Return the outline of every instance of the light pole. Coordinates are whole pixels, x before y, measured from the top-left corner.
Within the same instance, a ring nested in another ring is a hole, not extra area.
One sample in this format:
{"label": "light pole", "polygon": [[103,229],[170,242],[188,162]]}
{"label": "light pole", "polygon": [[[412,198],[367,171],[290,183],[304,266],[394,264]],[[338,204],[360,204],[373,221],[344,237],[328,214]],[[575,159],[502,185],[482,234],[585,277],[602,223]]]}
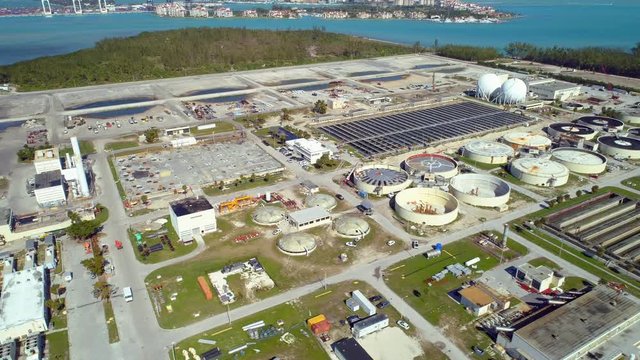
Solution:
{"label": "light pole", "polygon": [[172,360],[176,360],[175,353],[175,342],[173,342],[171,343],[172,351]]}

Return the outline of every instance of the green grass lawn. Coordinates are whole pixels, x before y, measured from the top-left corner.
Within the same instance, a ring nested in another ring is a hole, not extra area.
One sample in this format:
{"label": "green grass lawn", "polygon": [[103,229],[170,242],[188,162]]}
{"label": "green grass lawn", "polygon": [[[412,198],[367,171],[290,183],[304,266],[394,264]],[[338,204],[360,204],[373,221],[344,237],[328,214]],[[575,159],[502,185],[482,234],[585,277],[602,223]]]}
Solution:
{"label": "green grass lawn", "polygon": [[130,148],[138,147],[139,145],[140,144],[136,141],[119,141],[115,142],[112,142],[105,144],[104,149],[110,151],[115,151]]}
{"label": "green grass lawn", "polygon": [[97,204],[96,207],[97,208],[101,211],[100,212],[96,217],[95,220],[100,224],[101,224],[107,221],[109,217],[109,212],[108,208],[100,204]]}
{"label": "green grass lawn", "polygon": [[475,161],[468,158],[464,156],[459,156],[458,160],[470,165],[479,169],[488,171],[491,170],[498,168],[502,166],[502,164],[488,164]]}
{"label": "green grass lawn", "polygon": [[148,208],[143,208],[141,209],[135,210],[132,212],[131,213],[132,216],[139,216],[154,212],[156,210]]}
{"label": "green grass lawn", "polygon": [[[160,262],[185,255],[196,249],[197,245],[195,241],[194,241],[187,245],[181,243],[177,234],[173,228],[170,221],[168,221],[159,231],[147,231],[142,233],[142,240],[149,247],[156,244],[161,243],[161,236],[158,236],[152,239],[150,236],[163,229],[168,231],[167,235],[176,250],[172,251],[166,245],[163,250],[152,253],[145,257],[138,251],[135,236],[135,231],[130,228],[128,232],[131,245],[137,260],[143,263],[150,264]],[[169,220],[169,219],[168,215],[165,219]]]}
{"label": "green grass lawn", "polygon": [[579,290],[583,288],[588,282],[588,281],[580,277],[570,276],[565,278],[565,282],[562,286],[562,288],[566,291],[573,289]]}
{"label": "green grass lawn", "polygon": [[215,128],[199,130],[198,131],[197,126],[190,128],[191,135],[196,136],[202,136],[206,135],[222,133],[236,130],[235,129],[235,125],[231,123],[220,121],[215,122]]}
{"label": "green grass lawn", "polygon": [[114,181],[117,187],[118,192],[120,196],[120,198],[124,200],[126,197],[126,193],[121,183],[116,169],[113,162],[113,157],[109,157],[108,160],[109,167]]}
{"label": "green grass lawn", "polygon": [[275,184],[283,179],[281,175],[270,175],[265,178],[263,177],[256,177],[252,182],[250,177],[240,180],[236,183],[231,183],[226,185],[227,190],[221,190],[219,186],[212,185],[201,188],[205,194],[209,196],[214,196],[229,193],[261,187]]}
{"label": "green grass lawn", "polygon": [[531,260],[528,263],[533,266],[537,267],[541,266],[545,266],[550,269],[555,270],[560,270],[561,268],[558,264],[547,258],[543,257],[539,257]]}
{"label": "green grass lawn", "polygon": [[[266,310],[241,319],[234,320],[230,324],[221,326],[190,337],[179,342],[175,348],[176,354],[181,354],[182,349],[193,347],[199,354],[214,347],[219,347],[224,354],[220,359],[236,359],[231,355],[226,354],[229,350],[246,343],[255,342],[245,353],[242,359],[270,359],[276,355],[282,358],[311,360],[330,359],[319,343],[306,324],[306,320],[318,314],[324,314],[332,325],[332,329],[329,333],[333,342],[349,334],[349,325],[341,326],[338,321],[353,313],[342,303],[349,297],[349,292],[358,289],[366,296],[377,294],[371,286],[362,282],[345,282],[323,288],[296,300],[281,304]],[[295,336],[295,342],[289,345],[279,340],[280,335],[268,339],[255,341],[249,338],[246,332],[242,331],[242,326],[261,320],[268,325],[276,326],[279,320],[283,321],[283,332],[288,332]],[[425,355],[419,359],[447,359],[434,345],[428,346],[423,345]],[[378,311],[388,315],[390,319],[390,326],[395,326],[395,322],[402,317],[392,306]],[[199,338],[216,341],[216,345],[210,345],[198,343]],[[408,335],[415,336],[415,329],[411,328]],[[357,314],[361,317],[367,316],[360,310]],[[252,350],[259,349],[259,353]]]}
{"label": "green grass lawn", "polygon": [[[427,280],[450,264],[461,263],[476,257],[481,259],[474,271],[486,271],[498,265],[498,259],[486,252],[469,238],[457,241],[444,247],[442,255],[436,258],[428,259],[421,255],[416,256],[391,266],[385,270],[387,284],[412,307],[431,323],[442,328],[446,328],[445,335],[451,337],[466,350],[470,351],[472,346],[477,345],[484,349],[492,344],[491,339],[483,333],[473,329],[472,321],[476,318],[466,311],[463,306],[453,301],[449,296],[449,292],[456,290],[465,282],[480,275],[474,273],[468,277],[456,278],[449,274],[442,280],[427,286]],[[486,354],[480,358],[489,358],[490,354]],[[415,296],[414,291],[418,291],[420,296]],[[460,328],[466,328],[462,332]]]}
{"label": "green grass lawn", "polygon": [[623,180],[622,183],[623,185],[633,189],[636,190],[640,190],[640,176],[638,177],[634,177]]}
{"label": "green grass lawn", "polygon": [[48,343],[49,351],[49,360],[66,360],[70,359],[68,332],[69,331],[65,330],[45,335]]}
{"label": "green grass lawn", "polygon": [[[80,151],[82,155],[87,155],[96,153],[96,150],[94,145],[91,141],[85,140],[81,140],[80,139],[79,144]],[[64,158],[68,152],[71,155],[73,155],[73,150],[71,146],[63,148],[59,149],[59,154],[60,158]]]}
{"label": "green grass lawn", "polygon": [[110,344],[114,343],[119,342],[119,335],[116,321],[115,316],[112,305],[110,301],[103,301],[105,319],[107,326],[108,330],[109,342]]}

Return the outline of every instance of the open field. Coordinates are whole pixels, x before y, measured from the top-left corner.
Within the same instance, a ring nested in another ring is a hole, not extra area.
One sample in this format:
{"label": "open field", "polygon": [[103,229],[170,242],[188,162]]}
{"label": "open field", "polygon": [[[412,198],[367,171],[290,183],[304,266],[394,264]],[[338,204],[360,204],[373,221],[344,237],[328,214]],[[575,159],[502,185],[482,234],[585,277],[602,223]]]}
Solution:
{"label": "open field", "polygon": [[[130,228],[128,232],[131,246],[135,254],[137,260],[143,263],[156,263],[188,254],[198,246],[194,241],[189,244],[184,244],[181,242],[170,221],[168,216],[163,218],[168,221],[161,226],[156,223],[157,230],[150,229],[146,231],[146,226],[143,224],[134,228]],[[142,237],[142,242],[149,247],[161,243],[161,236],[151,237],[158,232],[167,231],[167,236],[174,246],[174,251],[170,250],[166,244],[163,250],[151,253],[144,258],[138,250],[135,235],[140,230]]]}
{"label": "open field", "polygon": [[[79,147],[80,151],[83,156],[96,153],[96,150],[94,145],[91,141],[85,140],[80,140],[79,143]],[[69,146],[64,148],[60,148],[59,153],[59,155],[61,159],[65,157],[67,153],[73,155],[73,150],[70,144]]]}
{"label": "open field", "polygon": [[[272,235],[273,228],[255,225],[251,219],[253,208],[217,217],[219,231],[205,235],[206,250],[192,259],[154,271],[146,279],[151,298],[158,298],[158,302],[171,305],[171,312],[165,307],[159,307],[158,321],[163,328],[181,327],[205,317],[224,312],[226,308],[217,298],[207,301],[197,283],[196,278],[218,270],[226,265],[247,260],[254,257],[258,259],[275,283],[274,289],[249,292],[244,290],[240,280],[231,278],[231,286],[238,300],[229,306],[235,307],[268,297],[291,288],[317,281],[343,270],[343,268],[355,262],[366,262],[401,250],[400,241],[392,247],[386,246],[386,241],[393,238],[370,220],[371,231],[356,248],[344,246],[346,239],[337,238],[328,225],[304,231],[318,238],[318,248],[308,256],[292,257],[283,254],[276,248],[276,241],[283,235]],[[238,237],[254,232],[260,233],[257,237],[243,242],[235,242]],[[349,260],[345,263],[341,262],[338,256],[345,252]],[[177,293],[176,300],[170,301],[170,295]],[[179,275],[183,281],[176,281]],[[239,285],[234,287],[234,282]]]}
{"label": "open field", "polygon": [[640,190],[640,177],[633,177],[623,180],[622,183],[623,185],[633,189],[636,190]]}
{"label": "open field", "polygon": [[140,144],[136,141],[115,141],[117,142],[112,142],[105,144],[104,148],[105,150],[114,151],[130,148],[138,147],[139,145]]}
{"label": "open field", "polygon": [[48,359],[53,360],[66,360],[70,359],[69,346],[68,331],[66,330],[56,332],[52,333],[46,335],[46,339],[48,343],[48,348],[49,354]]}
{"label": "open field", "polygon": [[[243,359],[269,359],[276,355],[284,359],[328,359],[329,357],[320,342],[311,332],[306,323],[307,319],[318,314],[324,314],[332,325],[329,335],[332,342],[348,336],[350,332],[348,325],[340,325],[339,320],[343,320],[348,316],[354,314],[344,305],[344,301],[349,297],[351,291],[358,289],[367,297],[375,295],[375,290],[364,282],[346,282],[320,289],[313,293],[306,296],[232,322],[231,324],[212,329],[183,340],[175,346],[176,353],[181,353],[182,349],[194,348],[199,354],[215,346],[198,343],[198,339],[203,339],[216,341],[215,347],[219,347],[224,353],[231,349],[249,342],[257,342],[247,350]],[[256,341],[250,339],[246,332],[242,331],[242,326],[261,320],[268,325],[276,326],[279,320],[283,321],[282,327],[283,331],[274,337]],[[422,341],[420,343],[424,354],[416,359],[443,359],[447,358],[432,344]],[[395,322],[402,317],[392,306],[378,311],[389,316],[390,320],[390,326],[395,327]],[[296,338],[294,344],[288,345],[278,339],[283,332],[288,332]],[[416,337],[415,329],[411,328],[407,333],[412,339]],[[367,315],[361,310],[355,313],[362,318]],[[225,354],[221,359],[230,359],[233,357]],[[259,353],[252,350],[259,349]]]}
{"label": "open field", "polygon": [[208,129],[199,130],[195,127],[190,128],[189,131],[192,136],[202,136],[227,132],[235,130],[235,125],[231,123],[219,121],[215,123],[216,125],[214,128]]}
{"label": "open field", "polygon": [[560,270],[561,268],[558,264],[547,258],[543,257],[538,257],[528,261],[529,264],[536,267],[543,266],[545,266],[553,270]]}
{"label": "open field", "polygon": [[[479,276],[481,272],[491,269],[499,264],[498,258],[488,253],[481,247],[473,242],[471,237],[454,242],[444,247],[442,255],[428,260],[425,256],[415,256],[402,262],[393,265],[385,270],[385,280],[388,285],[426,319],[431,323],[439,327],[460,346],[469,352],[474,344],[484,349],[492,344],[491,339],[483,333],[475,330],[473,323],[475,317],[466,311],[463,306],[457,303],[449,297],[449,292],[456,290],[464,283]],[[448,265],[456,263],[462,263],[476,257],[481,259],[472,275],[460,278],[455,278],[449,273],[442,281],[426,283],[434,275],[441,271]],[[508,244],[520,249],[520,244],[510,241]],[[491,358],[488,352],[480,358]]]}

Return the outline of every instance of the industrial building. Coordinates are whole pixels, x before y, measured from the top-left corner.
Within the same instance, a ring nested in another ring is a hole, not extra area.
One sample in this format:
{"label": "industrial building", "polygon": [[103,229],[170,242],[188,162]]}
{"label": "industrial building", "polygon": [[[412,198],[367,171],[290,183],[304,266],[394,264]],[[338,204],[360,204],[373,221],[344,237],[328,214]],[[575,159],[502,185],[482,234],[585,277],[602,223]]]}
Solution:
{"label": "industrial building", "polygon": [[217,230],[217,225],[214,208],[206,198],[202,197],[191,197],[171,202],[169,208],[171,223],[182,242],[189,242],[193,241],[195,237],[200,236]]}
{"label": "industrial building", "polygon": [[602,116],[584,116],[577,119],[577,124],[578,124],[590,127],[595,130],[603,132],[617,132],[623,129],[624,125],[623,121],[613,118]]}
{"label": "industrial building", "polygon": [[499,329],[496,342],[505,348],[508,354],[517,359],[544,360],[573,360],[582,358],[640,320],[640,308],[635,300],[615,290],[605,286],[597,286],[592,290],[565,304],[550,304],[515,322],[508,326]]}
{"label": "industrial building", "polygon": [[617,159],[640,159],[640,140],[632,137],[610,135],[602,136],[597,139],[599,152],[603,154],[611,156]]}
{"label": "industrial building", "polygon": [[564,284],[565,278],[564,276],[545,266],[540,266],[536,267],[526,263],[516,267],[515,277],[531,288],[541,293],[550,289],[552,290],[560,287]]}
{"label": "industrial building", "polygon": [[508,145],[493,141],[476,140],[465,144],[462,150],[462,156],[463,156],[472,161],[489,164],[506,164],[515,154],[514,149]]}
{"label": "industrial building", "polygon": [[331,215],[326,209],[320,206],[316,206],[308,208],[289,213],[285,216],[288,222],[295,230],[299,231],[331,223]]}
{"label": "industrial building", "polygon": [[457,175],[459,170],[457,162],[449,156],[437,154],[417,154],[405,159],[403,163],[403,167],[410,175],[423,181],[430,181],[445,180]]}
{"label": "industrial building", "polygon": [[476,284],[469,286],[458,291],[460,298],[460,303],[469,310],[476,316],[481,316],[492,311],[498,311],[510,308],[510,302],[508,298],[497,293],[483,283],[476,283]]}
{"label": "industrial building", "polygon": [[49,293],[47,273],[42,265],[15,272],[10,272],[3,275],[2,291],[0,301],[0,342],[2,343],[48,331],[48,325],[47,311],[45,305]]}
{"label": "industrial building", "polygon": [[459,207],[458,200],[452,195],[444,191],[434,188],[411,188],[402,191],[395,196],[395,210],[399,217],[416,224],[432,226],[438,226],[448,224],[456,220],[458,216]]}
{"label": "industrial building", "polygon": [[66,202],[66,195],[61,170],[55,170],[53,171],[44,172],[36,174],[35,179],[35,187],[34,191],[36,199],[39,205],[43,207],[54,207],[64,205]]}
{"label": "industrial building", "polygon": [[62,168],[59,156],[59,149],[55,148],[44,149],[35,151],[33,163],[35,168],[36,174],[52,171],[60,170],[61,172]]}
{"label": "industrial building", "polygon": [[376,332],[385,328],[389,326],[389,319],[387,315],[380,313],[381,314],[376,314],[363,319],[353,324],[352,328],[352,332],[353,336],[357,339],[362,338],[368,335]]}
{"label": "industrial building", "polygon": [[412,181],[407,173],[399,167],[390,165],[378,164],[359,166],[353,172],[353,181],[358,190],[364,194],[374,194],[380,196],[398,192],[409,187],[412,183]]}
{"label": "industrial building", "polygon": [[353,338],[344,338],[335,342],[331,346],[336,357],[340,360],[373,360],[373,358],[367,353],[365,349],[361,347],[359,343]]}
{"label": "industrial building", "polygon": [[332,156],[333,152],[318,141],[313,139],[297,138],[299,139],[290,140],[286,141],[287,147],[291,150],[298,156],[309,162],[310,164],[314,164],[324,155]]}
{"label": "industrial building", "polygon": [[520,180],[528,184],[545,187],[552,187],[561,186],[567,183],[569,179],[569,169],[561,163],[544,158],[520,158],[515,160],[510,164],[509,169],[511,174]]}
{"label": "industrial building", "polygon": [[583,174],[600,174],[606,170],[607,158],[600,154],[590,151],[582,149],[565,147],[554,149],[551,153],[553,160],[563,165],[573,172]]}
{"label": "industrial building", "polygon": [[376,308],[364,295],[361,291],[357,290],[356,290],[352,292],[352,298],[351,296],[352,301],[360,306],[360,310],[361,308],[367,315],[371,316],[376,314]]}
{"label": "industrial building", "polygon": [[529,91],[536,95],[539,98],[547,100],[551,100],[566,101],[572,98],[580,95],[581,90],[581,86],[579,85],[563,81],[552,79],[542,79],[542,80],[529,81]]}
{"label": "industrial building", "polygon": [[317,243],[315,237],[312,235],[304,233],[291,233],[285,235],[277,241],[277,248],[283,253],[290,256],[307,256],[317,249]]}
{"label": "industrial building", "polygon": [[485,207],[500,207],[505,205],[509,200],[511,189],[510,185],[506,182],[492,175],[480,174],[472,174],[471,173],[458,175],[452,178],[449,185],[450,192],[454,195],[457,200],[474,206]]}

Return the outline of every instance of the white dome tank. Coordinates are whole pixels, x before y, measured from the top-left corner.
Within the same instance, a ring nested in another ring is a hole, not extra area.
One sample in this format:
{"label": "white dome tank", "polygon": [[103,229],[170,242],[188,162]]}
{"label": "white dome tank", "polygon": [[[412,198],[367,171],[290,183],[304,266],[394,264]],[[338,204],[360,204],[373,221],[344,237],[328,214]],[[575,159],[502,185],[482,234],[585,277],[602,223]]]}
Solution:
{"label": "white dome tank", "polygon": [[527,86],[523,80],[515,78],[511,78],[504,82],[501,86],[498,97],[498,103],[505,104],[515,104],[524,102],[526,100],[527,90]]}
{"label": "white dome tank", "polygon": [[491,73],[485,74],[480,77],[477,83],[476,96],[484,100],[489,100],[496,95],[497,92],[500,88],[502,82],[496,74]]}

